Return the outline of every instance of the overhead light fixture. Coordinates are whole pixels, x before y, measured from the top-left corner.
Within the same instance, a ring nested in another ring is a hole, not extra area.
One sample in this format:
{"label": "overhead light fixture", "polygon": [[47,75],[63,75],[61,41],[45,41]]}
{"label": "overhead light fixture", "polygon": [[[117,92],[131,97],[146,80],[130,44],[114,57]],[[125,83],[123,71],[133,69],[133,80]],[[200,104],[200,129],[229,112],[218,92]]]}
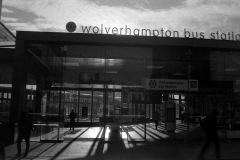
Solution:
{"label": "overhead light fixture", "polygon": [[110,66],[123,65],[123,61],[124,63],[123,59],[106,59],[106,64]]}
{"label": "overhead light fixture", "polygon": [[172,75],[186,75],[183,73],[175,73]]}
{"label": "overhead light fixture", "polygon": [[117,71],[106,71],[106,73],[113,73],[114,74],[119,72]]}
{"label": "overhead light fixture", "polygon": [[66,66],[79,66],[81,64],[73,62],[68,62],[66,63],[62,63]]}
{"label": "overhead light fixture", "polygon": [[227,71],[232,72],[239,71],[240,69],[230,68],[224,70]]}
{"label": "overhead light fixture", "polygon": [[147,66],[147,69],[161,69],[165,66]]}
{"label": "overhead light fixture", "polygon": [[96,58],[88,58],[87,61],[88,59],[88,63],[95,63],[93,64],[99,63],[103,63],[104,59]]}

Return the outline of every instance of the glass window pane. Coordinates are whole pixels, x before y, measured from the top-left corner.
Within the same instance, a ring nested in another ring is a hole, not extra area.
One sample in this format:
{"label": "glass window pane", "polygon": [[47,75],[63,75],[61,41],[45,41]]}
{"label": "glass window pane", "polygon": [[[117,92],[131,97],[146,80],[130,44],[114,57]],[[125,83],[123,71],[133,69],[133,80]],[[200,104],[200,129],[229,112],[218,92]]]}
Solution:
{"label": "glass window pane", "polygon": [[8,95],[8,93],[4,93],[3,99],[4,97],[6,99]]}
{"label": "glass window pane", "polygon": [[104,122],[102,121],[103,119],[102,120],[103,115],[103,105],[104,107],[103,100],[103,92],[99,91],[94,91],[93,94],[93,122]]}
{"label": "glass window pane", "polygon": [[91,122],[91,118],[92,110],[91,112],[92,104],[92,91],[80,91],[80,102],[79,100],[80,109],[78,115],[79,113],[79,121],[82,122]]}
{"label": "glass window pane", "polygon": [[108,83],[115,84],[121,84],[129,86],[143,86],[142,81],[146,75],[146,54],[148,54],[152,50],[147,48],[127,47],[111,47],[107,46],[106,49],[106,80]]}

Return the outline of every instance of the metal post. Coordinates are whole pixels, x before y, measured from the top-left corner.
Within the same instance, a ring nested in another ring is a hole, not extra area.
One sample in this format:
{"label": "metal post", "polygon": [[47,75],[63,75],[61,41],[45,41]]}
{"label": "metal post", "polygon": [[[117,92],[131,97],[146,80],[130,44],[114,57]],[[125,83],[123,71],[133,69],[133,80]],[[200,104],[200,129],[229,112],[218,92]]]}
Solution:
{"label": "metal post", "polygon": [[61,85],[59,96],[59,111],[58,115],[59,119],[58,123],[58,133],[57,140],[59,140],[60,130],[59,132],[60,127],[59,126],[60,126],[61,114],[61,110],[62,96],[62,87]]}
{"label": "metal post", "polygon": [[145,109],[144,120],[144,141],[146,141],[146,108],[147,98],[147,94],[145,89],[144,93],[145,91],[145,94],[144,103],[145,101],[144,105]]}
{"label": "metal post", "polygon": [[78,94],[78,102],[77,106],[78,106],[77,118],[77,122],[79,122],[79,118],[80,110],[80,97],[81,99],[80,94],[80,90],[79,89],[77,90]]}
{"label": "metal post", "polygon": [[94,114],[93,109],[93,88],[91,92],[92,93],[91,102],[91,111],[90,115],[91,113],[90,118],[90,122],[94,122],[94,119],[93,112]]}
{"label": "metal post", "polygon": [[191,67],[192,66],[188,65],[188,94],[187,95],[188,97],[187,102],[188,100],[187,105],[187,130],[188,130],[187,134],[188,132],[187,137],[189,136],[189,109],[190,105],[189,107],[190,103],[190,98],[189,89],[190,75],[191,71]]}

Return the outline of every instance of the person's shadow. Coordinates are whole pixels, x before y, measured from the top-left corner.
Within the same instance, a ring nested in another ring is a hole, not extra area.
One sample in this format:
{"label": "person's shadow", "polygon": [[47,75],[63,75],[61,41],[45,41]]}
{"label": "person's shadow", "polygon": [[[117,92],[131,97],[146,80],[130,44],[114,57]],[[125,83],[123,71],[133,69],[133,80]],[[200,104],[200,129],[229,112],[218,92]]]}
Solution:
{"label": "person's shadow", "polygon": [[110,129],[108,141],[114,142],[117,141],[121,141],[119,142],[123,141],[122,137],[120,133],[120,129],[122,128],[119,127],[110,127]]}
{"label": "person's shadow", "polygon": [[5,150],[4,146],[2,142],[0,142],[0,160],[4,160],[5,158]]}

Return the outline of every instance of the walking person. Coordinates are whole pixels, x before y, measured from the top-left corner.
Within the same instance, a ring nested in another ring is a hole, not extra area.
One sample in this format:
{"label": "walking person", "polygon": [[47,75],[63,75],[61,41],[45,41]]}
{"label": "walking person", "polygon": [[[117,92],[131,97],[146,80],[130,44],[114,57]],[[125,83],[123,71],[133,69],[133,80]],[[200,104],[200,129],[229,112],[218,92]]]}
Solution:
{"label": "walking person", "polygon": [[217,130],[218,130],[217,117],[219,113],[220,112],[216,109],[214,109],[209,116],[206,117],[206,125],[207,123],[205,133],[206,137],[206,141],[200,153],[199,158],[202,159],[204,155],[204,154],[211,144],[213,142],[215,145],[216,153],[216,157],[219,158],[220,158],[220,147],[218,135]]}
{"label": "walking person", "polygon": [[70,130],[73,129],[74,130],[75,123],[74,125],[75,122],[76,114],[73,109],[72,110],[69,116],[70,120]]}
{"label": "walking person", "polygon": [[181,116],[181,123],[183,124],[185,120],[186,115],[185,111]]}
{"label": "walking person", "polygon": [[24,138],[26,145],[26,147],[25,152],[23,156],[24,157],[26,157],[28,154],[29,149],[30,137],[33,126],[33,121],[30,115],[29,115],[24,111],[23,110],[20,114],[20,118],[18,124],[18,131],[17,148],[18,152],[16,156],[16,157],[20,157],[21,155],[21,143]]}
{"label": "walking person", "polygon": [[160,114],[156,111],[155,111],[154,115],[153,119],[154,118],[155,125],[156,131],[159,123],[160,118]]}

